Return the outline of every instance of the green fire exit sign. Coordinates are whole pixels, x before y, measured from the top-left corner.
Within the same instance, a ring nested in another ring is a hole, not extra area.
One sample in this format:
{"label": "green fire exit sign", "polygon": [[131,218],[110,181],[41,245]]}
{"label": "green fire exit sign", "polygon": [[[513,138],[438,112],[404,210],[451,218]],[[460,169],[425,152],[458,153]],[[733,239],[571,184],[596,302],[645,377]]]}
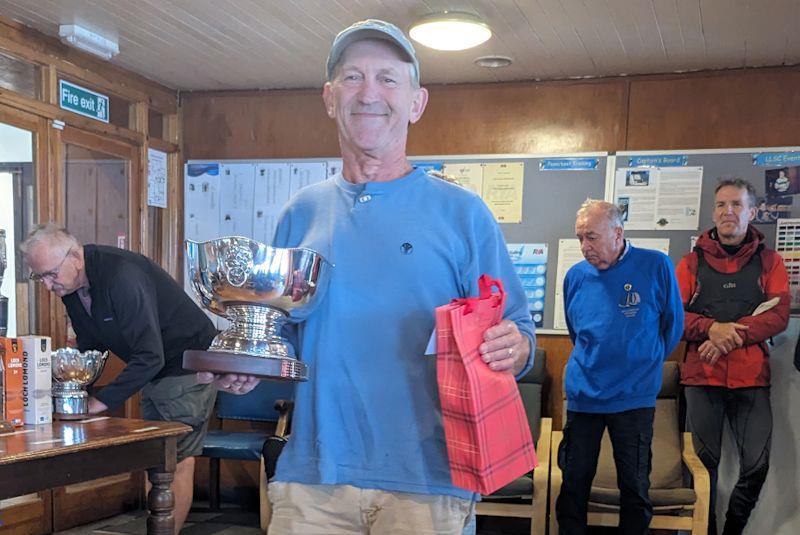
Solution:
{"label": "green fire exit sign", "polygon": [[109,98],[106,96],[64,80],[59,80],[59,93],[60,107],[73,112],[90,118],[108,123],[109,121]]}

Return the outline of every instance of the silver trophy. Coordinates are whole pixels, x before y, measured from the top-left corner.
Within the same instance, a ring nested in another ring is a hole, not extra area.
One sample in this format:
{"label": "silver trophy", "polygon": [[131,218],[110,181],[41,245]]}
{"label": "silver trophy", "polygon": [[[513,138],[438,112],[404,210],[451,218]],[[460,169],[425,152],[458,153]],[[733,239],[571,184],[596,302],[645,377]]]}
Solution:
{"label": "silver trophy", "polygon": [[306,319],[326,292],[332,265],[317,252],[303,248],[275,248],[244,237],[224,237],[205,242],[186,241],[187,260],[189,281],[203,306],[214,313],[230,320],[230,327],[216,336],[207,351],[190,350],[184,351],[183,366],[188,370],[244,374],[278,380],[308,380],[307,365],[297,359],[293,346],[280,333],[286,322],[298,322]]}
{"label": "silver trophy", "polygon": [[[8,298],[1,295],[0,293],[0,336],[3,337],[7,335],[8,319]],[[6,232],[4,229],[0,229],[0,286],[2,286],[5,270],[7,266],[6,247]]]}
{"label": "silver trophy", "polygon": [[109,352],[103,352],[92,350],[82,352],[72,348],[61,348],[52,352],[52,372],[53,384],[52,389],[54,412],[54,418],[61,420],[76,420],[85,418],[89,416],[88,405],[88,394],[86,390],[101,374]]}

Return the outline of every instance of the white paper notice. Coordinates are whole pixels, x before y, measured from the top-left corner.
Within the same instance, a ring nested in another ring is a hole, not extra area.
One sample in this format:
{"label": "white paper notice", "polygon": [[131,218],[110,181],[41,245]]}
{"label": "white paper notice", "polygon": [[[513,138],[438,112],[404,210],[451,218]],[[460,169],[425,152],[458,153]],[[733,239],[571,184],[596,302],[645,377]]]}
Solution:
{"label": "white paper notice", "polygon": [[615,201],[622,209],[626,230],[696,230],[699,225],[699,212],[703,167],[683,167],[647,168],[621,168],[616,170],[615,185]]}
{"label": "white paper notice", "polygon": [[152,149],[148,149],[148,205],[163,208],[167,208],[167,153]]}
{"label": "white paper notice", "polygon": [[625,229],[630,230],[649,230],[654,228],[654,216],[656,212],[657,180],[658,169],[648,169],[623,168],[617,169],[615,182],[616,188],[615,201],[622,210]]}
{"label": "white paper notice", "polygon": [[252,216],[253,212],[255,168],[254,164],[240,164],[221,164],[220,169],[220,233],[224,236],[240,236],[252,238],[253,233],[253,221]]}
{"label": "white paper notice", "polygon": [[576,239],[559,239],[555,294],[554,329],[563,330],[567,330],[567,326],[564,309],[563,283],[567,272],[570,268],[584,259],[580,249],[580,242]]}
{"label": "white paper notice", "polygon": [[[185,238],[191,240],[199,242],[211,240],[220,236],[219,227],[219,220],[220,204],[219,200],[220,178],[220,165],[216,163],[206,163],[202,164],[187,164],[184,183]],[[184,259],[184,290],[204,311],[214,324],[218,326],[217,316],[201,306],[192,287],[185,256]]]}
{"label": "white paper notice", "polygon": [[663,230],[697,230],[699,226],[699,217],[703,170],[703,167],[670,167],[661,169],[658,186],[658,197],[655,221],[656,229]]}
{"label": "white paper notice", "polygon": [[666,238],[640,238],[629,238],[629,240],[634,247],[645,249],[650,249],[659,251],[669,256],[670,239]]}
{"label": "white paper notice", "polygon": [[456,163],[452,164],[443,164],[443,173],[454,177],[461,186],[475,193],[479,196],[482,196],[483,188],[483,164],[479,163]]}
{"label": "white paper notice", "polygon": [[185,179],[184,205],[185,215],[185,238],[197,241],[205,241],[213,239],[219,236],[219,198],[220,180],[218,164],[189,164]]}
{"label": "white paper notice", "polygon": [[524,162],[506,162],[504,163],[488,163],[484,164],[483,181],[483,198],[486,203],[499,223],[522,223],[522,204],[524,169]]}
{"label": "white paper notice", "polygon": [[273,240],[278,218],[283,208],[290,198],[290,163],[276,163],[274,164],[257,164],[255,176],[253,226],[253,239],[266,244],[271,244]]}
{"label": "white paper notice", "polygon": [[304,187],[316,183],[324,181],[327,177],[327,166],[325,162],[311,162],[307,163],[291,163],[291,196]]}

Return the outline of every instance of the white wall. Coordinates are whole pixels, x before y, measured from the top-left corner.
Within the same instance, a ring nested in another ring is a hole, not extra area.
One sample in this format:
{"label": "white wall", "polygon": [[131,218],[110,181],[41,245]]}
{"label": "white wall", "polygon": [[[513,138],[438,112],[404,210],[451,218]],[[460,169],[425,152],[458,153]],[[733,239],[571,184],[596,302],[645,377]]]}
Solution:
{"label": "white wall", "polygon": [[0,162],[4,162],[23,163],[32,162],[32,133],[26,130],[19,129],[0,122]]}
{"label": "white wall", "polygon": [[[7,335],[11,337],[16,336],[16,321],[17,317],[16,306],[15,272],[16,256],[15,235],[14,228],[13,181],[11,173],[0,173],[0,228],[6,229],[6,244],[7,264],[0,293],[9,299],[8,329]],[[25,163],[32,162],[32,133],[0,122],[0,162],[7,163]]]}
{"label": "white wall", "polygon": [[14,236],[13,177],[11,173],[0,172],[0,228],[6,229],[6,250],[7,266],[4,273],[3,283],[0,289],[0,294],[8,298],[8,322],[7,337],[16,337],[16,321],[17,317],[16,308],[15,262],[16,252]]}
{"label": "white wall", "polygon": [[[800,374],[793,366],[794,349],[800,330],[800,318],[792,318],[788,330],[774,338],[775,346],[771,348],[771,358],[772,384],[771,395],[773,418],[773,433],[769,472],[758,502],[745,531],[745,535],[797,535],[800,530]],[[722,529],[730,493],[738,477],[738,461],[734,442],[726,425],[719,476],[717,512],[718,528]]]}

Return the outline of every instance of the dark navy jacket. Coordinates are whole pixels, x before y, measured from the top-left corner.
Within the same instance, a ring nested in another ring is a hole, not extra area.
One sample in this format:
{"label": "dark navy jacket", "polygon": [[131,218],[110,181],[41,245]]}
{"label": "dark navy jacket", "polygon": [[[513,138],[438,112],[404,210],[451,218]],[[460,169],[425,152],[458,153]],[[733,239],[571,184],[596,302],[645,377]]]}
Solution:
{"label": "dark navy jacket", "polygon": [[189,373],[181,367],[183,351],[187,349],[207,349],[216,333],[214,326],[207,316],[189,297],[169,274],[145,256],[117,248],[99,245],[85,245],[84,250],[85,267],[90,286],[91,316],[87,314],[77,292],[62,297],[76,334],[79,350],[84,351],[89,349],[110,350],[128,364],[115,380],[100,390],[95,397],[111,409],[120,405],[150,381],[162,377]]}

